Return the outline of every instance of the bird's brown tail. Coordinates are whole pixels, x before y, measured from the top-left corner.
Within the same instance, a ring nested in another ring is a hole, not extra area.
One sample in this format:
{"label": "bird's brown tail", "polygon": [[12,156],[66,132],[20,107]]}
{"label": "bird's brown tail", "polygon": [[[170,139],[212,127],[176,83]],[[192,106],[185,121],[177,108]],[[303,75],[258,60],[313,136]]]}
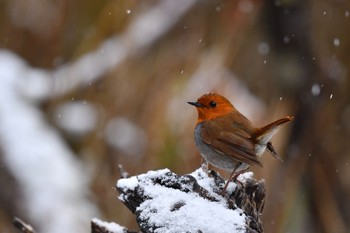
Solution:
{"label": "bird's brown tail", "polygon": [[259,144],[267,144],[274,134],[279,130],[282,125],[292,120],[295,117],[289,116],[282,118],[271,123],[263,127],[258,129],[256,136],[256,139]]}

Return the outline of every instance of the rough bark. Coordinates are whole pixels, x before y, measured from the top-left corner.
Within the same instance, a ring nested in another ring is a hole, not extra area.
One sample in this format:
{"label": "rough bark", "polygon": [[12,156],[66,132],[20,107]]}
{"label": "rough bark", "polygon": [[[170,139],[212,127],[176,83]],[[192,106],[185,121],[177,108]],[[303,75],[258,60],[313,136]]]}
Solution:
{"label": "rough bark", "polygon": [[[265,194],[265,184],[264,180],[257,180],[253,178],[249,178],[243,182],[237,182],[237,187],[231,194],[225,197],[228,204],[227,208],[233,210],[237,208],[241,208],[246,216],[246,232],[262,233],[263,229],[261,217],[264,206]],[[197,193],[199,197],[197,198],[203,198],[213,202],[219,202],[218,198],[206,189],[200,186],[195,178],[190,175],[178,175],[172,172],[168,172],[163,178],[155,177],[152,181],[154,185],[159,185],[176,190],[180,190],[182,192],[190,192]],[[144,193],[142,188],[136,185],[134,189],[123,189],[116,187],[122,197],[121,199],[125,206],[129,208],[135,216],[141,230],[141,232],[153,232],[157,229],[146,221],[139,218],[139,212],[137,209],[143,202],[150,199]],[[218,194],[221,190],[225,181],[218,173],[212,170],[209,174],[215,179],[215,185],[214,189]],[[175,207],[173,208],[181,208],[181,206]]]}

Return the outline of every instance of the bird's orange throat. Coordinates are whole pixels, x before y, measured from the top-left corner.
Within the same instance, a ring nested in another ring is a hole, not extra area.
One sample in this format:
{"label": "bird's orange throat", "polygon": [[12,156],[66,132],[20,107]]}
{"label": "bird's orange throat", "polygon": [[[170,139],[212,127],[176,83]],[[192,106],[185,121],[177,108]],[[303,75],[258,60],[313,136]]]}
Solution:
{"label": "bird's orange throat", "polygon": [[219,117],[222,117],[232,112],[233,110],[232,106],[229,106],[225,107],[221,107],[221,108],[216,110],[205,108],[197,108],[198,113],[198,117],[197,124],[202,122],[204,121],[211,120],[215,119]]}

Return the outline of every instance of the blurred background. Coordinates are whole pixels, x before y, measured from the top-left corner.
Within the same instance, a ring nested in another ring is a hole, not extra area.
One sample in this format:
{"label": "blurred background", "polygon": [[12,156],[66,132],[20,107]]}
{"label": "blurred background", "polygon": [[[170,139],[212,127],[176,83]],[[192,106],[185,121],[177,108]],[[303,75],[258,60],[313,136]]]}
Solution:
{"label": "blurred background", "polygon": [[197,0],[91,1],[1,0],[0,8],[0,232],[16,232],[11,222],[15,215],[30,223],[39,232],[89,232],[91,218],[97,217],[105,221],[113,221],[137,231],[134,215],[118,200],[114,187],[119,175],[117,166],[121,163],[131,175],[167,167],[180,174],[189,173],[200,166],[200,157],[194,145],[193,134],[197,113],[187,102],[195,100],[205,92],[215,91],[227,97],[243,113],[257,125],[261,126],[286,115],[295,115],[295,120],[283,128],[273,139],[274,146],[284,159],[283,164],[267,154],[263,158],[264,168],[252,168],[257,179],[266,179],[267,197],[263,218],[265,232],[350,232],[350,82],[349,78],[350,58],[350,2],[345,0],[277,0],[265,1],[253,0],[217,1]]}

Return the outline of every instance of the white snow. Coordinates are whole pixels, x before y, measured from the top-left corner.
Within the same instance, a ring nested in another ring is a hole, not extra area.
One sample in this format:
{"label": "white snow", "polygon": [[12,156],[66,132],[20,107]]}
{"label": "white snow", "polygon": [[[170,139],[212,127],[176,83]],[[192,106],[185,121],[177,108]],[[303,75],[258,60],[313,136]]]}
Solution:
{"label": "white snow", "polygon": [[319,84],[316,83],[312,85],[311,91],[312,95],[317,96],[320,94],[321,90],[321,88]]}
{"label": "white snow", "polygon": [[340,42],[339,38],[334,38],[333,43],[333,44],[335,47],[339,47],[340,43]]}
{"label": "white snow", "polygon": [[[131,189],[135,188],[135,180],[137,180],[137,185],[144,190],[144,195],[150,198],[143,202],[137,209],[140,213],[140,219],[148,222],[156,228],[155,232],[161,233],[178,232],[196,232],[199,230],[206,233],[217,232],[225,233],[226,232],[245,232],[245,216],[241,209],[232,210],[227,208],[227,204],[224,198],[213,192],[214,183],[214,179],[210,177],[200,168],[191,174],[198,182],[201,186],[209,191],[211,195],[221,201],[213,202],[203,198],[195,193],[188,193],[175,189],[169,188],[153,183],[151,179],[157,177],[162,178],[170,170],[166,169],[155,171],[151,171],[147,173],[118,181],[117,187],[123,189]],[[250,173],[242,177],[251,177]],[[121,199],[126,198],[121,195]]]}
{"label": "white snow", "polygon": [[126,118],[122,117],[118,117],[108,121],[108,122],[105,128],[105,135],[106,141],[114,148],[123,152],[123,154],[140,157],[142,156],[146,147],[147,141],[146,133],[142,128],[138,126],[133,122]]}
{"label": "white snow", "polygon": [[121,226],[118,224],[112,222],[110,223],[102,221],[96,218],[93,218],[92,221],[93,222],[98,225],[104,228],[109,232],[116,233],[122,233],[127,230],[126,229],[125,227]]}
{"label": "white snow", "polygon": [[259,42],[258,49],[259,53],[263,55],[267,55],[268,54],[270,50],[270,46],[265,42],[261,42],[260,44]]}
{"label": "white snow", "polygon": [[23,95],[21,81],[26,80],[25,71],[31,69],[20,58],[9,52],[0,50],[0,144],[4,165],[17,180],[22,196],[21,205],[23,213],[30,217],[29,222],[38,227],[38,231],[50,233],[69,232],[88,232],[90,217],[98,214],[94,206],[86,198],[88,191],[88,182],[89,176],[75,156],[65,143],[58,132],[45,121],[44,115],[37,106]]}
{"label": "white snow", "polygon": [[288,37],[287,35],[283,37],[283,42],[286,44],[288,44],[290,41],[289,35]]}
{"label": "white snow", "polygon": [[237,178],[237,180],[243,183],[244,183],[249,179],[253,178],[254,173],[250,171],[248,172],[247,172],[240,174]]}
{"label": "white snow", "polygon": [[138,184],[138,180],[136,176],[133,176],[133,177],[121,179],[118,180],[117,185],[119,187],[121,187],[132,190],[136,188]]}
{"label": "white snow", "polygon": [[79,135],[83,135],[89,132],[94,129],[97,124],[98,116],[98,112],[96,106],[86,101],[70,101],[59,105],[54,111],[54,117],[55,121],[59,127],[68,132],[77,136]]}

